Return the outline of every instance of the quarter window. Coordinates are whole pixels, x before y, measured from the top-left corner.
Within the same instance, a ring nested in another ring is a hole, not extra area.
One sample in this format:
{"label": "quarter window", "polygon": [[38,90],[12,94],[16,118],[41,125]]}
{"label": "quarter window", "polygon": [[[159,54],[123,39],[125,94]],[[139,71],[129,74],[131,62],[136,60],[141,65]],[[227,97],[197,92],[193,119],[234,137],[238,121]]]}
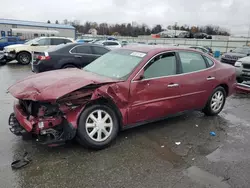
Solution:
{"label": "quarter window", "polygon": [[214,64],[214,62],[209,58],[205,56],[206,61],[207,60],[209,67],[213,66]]}
{"label": "quarter window", "polygon": [[101,55],[105,54],[105,53],[109,52],[109,50],[105,48],[96,46],[92,46],[92,47],[94,54]]}
{"label": "quarter window", "polygon": [[176,74],[176,62],[175,53],[166,53],[157,56],[153,59],[150,62],[146,67],[144,71],[144,79],[167,76],[174,75]]}
{"label": "quarter window", "polygon": [[206,63],[202,56],[200,54],[191,52],[179,52],[180,60],[181,60],[182,68],[183,73],[187,73],[197,71],[202,70],[207,68]]}

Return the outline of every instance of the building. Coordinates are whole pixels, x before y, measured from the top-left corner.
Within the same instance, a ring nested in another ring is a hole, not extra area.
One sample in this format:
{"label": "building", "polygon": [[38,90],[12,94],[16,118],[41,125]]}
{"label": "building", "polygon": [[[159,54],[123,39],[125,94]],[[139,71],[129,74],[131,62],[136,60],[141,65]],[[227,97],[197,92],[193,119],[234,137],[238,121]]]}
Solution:
{"label": "building", "polygon": [[97,30],[95,28],[91,28],[88,32],[89,34],[94,35],[94,36],[98,34]]}
{"label": "building", "polygon": [[45,36],[57,36],[73,38],[75,39],[76,35],[76,31],[74,27],[70,25],[55,24],[49,23],[40,22],[28,21],[17,20],[9,19],[0,19],[0,37],[9,36],[19,36],[25,39],[31,39],[36,37]]}

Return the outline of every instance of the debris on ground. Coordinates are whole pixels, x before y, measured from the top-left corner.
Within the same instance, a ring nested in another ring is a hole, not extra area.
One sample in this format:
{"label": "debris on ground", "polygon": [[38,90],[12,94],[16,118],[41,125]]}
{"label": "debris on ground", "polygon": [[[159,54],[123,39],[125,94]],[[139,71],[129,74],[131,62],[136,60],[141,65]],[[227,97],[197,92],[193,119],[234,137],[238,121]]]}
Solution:
{"label": "debris on ground", "polygon": [[195,126],[198,127],[200,126],[196,124]]}
{"label": "debris on ground", "polygon": [[164,148],[166,146],[162,145],[161,148]]}
{"label": "debris on ground", "polygon": [[216,136],[216,133],[214,132],[210,132],[211,137],[212,136]]}
{"label": "debris on ground", "polygon": [[28,158],[28,152],[25,152],[22,158],[15,161],[11,163],[12,170],[13,169],[19,169],[27,165],[32,161],[30,160],[32,159]]}
{"label": "debris on ground", "polygon": [[194,159],[196,158],[192,158],[192,161],[196,160]]}
{"label": "debris on ground", "polygon": [[180,142],[175,142],[176,145],[180,145],[182,143]]}

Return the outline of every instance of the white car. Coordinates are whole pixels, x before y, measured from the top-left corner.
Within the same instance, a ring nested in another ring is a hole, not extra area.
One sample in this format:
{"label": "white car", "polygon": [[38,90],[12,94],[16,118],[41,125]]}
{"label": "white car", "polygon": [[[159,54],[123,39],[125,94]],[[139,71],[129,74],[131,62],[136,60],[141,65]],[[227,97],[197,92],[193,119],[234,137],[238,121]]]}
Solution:
{"label": "white car", "polygon": [[112,49],[121,48],[122,46],[120,42],[119,41],[109,40],[101,40],[103,41],[98,41],[94,43],[96,44],[103,45],[112,50]]}
{"label": "white car", "polygon": [[4,51],[5,58],[9,61],[13,60],[17,60],[18,62],[19,63],[25,65],[30,63],[32,59],[32,52],[34,51],[38,52],[42,52],[53,46],[65,43],[65,44],[68,43],[74,42],[74,40],[69,38],[61,37],[40,37],[29,41],[23,44],[10,45],[4,48],[3,53]]}
{"label": "white car", "polygon": [[234,65],[236,69],[236,74],[237,82],[242,83],[240,82],[246,81],[250,81],[250,56],[246,56],[248,57],[245,57],[238,59]]}

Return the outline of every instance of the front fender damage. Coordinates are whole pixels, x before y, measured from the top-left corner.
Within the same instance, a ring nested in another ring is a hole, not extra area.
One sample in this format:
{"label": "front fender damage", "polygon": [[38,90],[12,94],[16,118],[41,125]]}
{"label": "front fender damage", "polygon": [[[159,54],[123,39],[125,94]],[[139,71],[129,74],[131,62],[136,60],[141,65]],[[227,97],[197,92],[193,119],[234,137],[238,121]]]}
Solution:
{"label": "front fender damage", "polygon": [[[17,122],[30,122],[21,128],[27,131],[38,136],[38,141],[43,144],[53,146],[71,139],[75,138],[79,118],[83,110],[88,106],[94,103],[106,102],[112,106],[119,117],[121,125],[127,122],[127,108],[128,102],[126,94],[128,90],[125,86],[120,86],[115,83],[111,84],[93,85],[86,86],[82,88],[69,93],[60,98],[55,101],[48,102],[44,102],[25,100],[19,100],[18,104],[15,105],[16,110],[15,115]],[[30,127],[29,130],[25,128]],[[21,125],[19,123],[19,128]]]}

